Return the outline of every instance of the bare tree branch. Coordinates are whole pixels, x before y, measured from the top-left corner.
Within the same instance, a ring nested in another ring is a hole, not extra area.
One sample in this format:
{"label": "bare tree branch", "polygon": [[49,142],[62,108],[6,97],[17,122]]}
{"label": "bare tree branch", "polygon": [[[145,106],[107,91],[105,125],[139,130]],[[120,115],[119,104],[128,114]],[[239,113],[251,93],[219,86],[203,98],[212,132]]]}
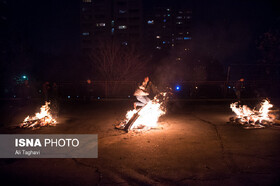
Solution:
{"label": "bare tree branch", "polygon": [[98,71],[101,79],[106,80],[117,80],[115,81],[124,80],[133,80],[137,78],[142,75],[145,71],[146,64],[147,60],[146,60],[145,56],[141,55],[135,46],[123,46],[119,43],[114,41],[103,41],[96,50],[91,53],[89,57],[93,65]]}

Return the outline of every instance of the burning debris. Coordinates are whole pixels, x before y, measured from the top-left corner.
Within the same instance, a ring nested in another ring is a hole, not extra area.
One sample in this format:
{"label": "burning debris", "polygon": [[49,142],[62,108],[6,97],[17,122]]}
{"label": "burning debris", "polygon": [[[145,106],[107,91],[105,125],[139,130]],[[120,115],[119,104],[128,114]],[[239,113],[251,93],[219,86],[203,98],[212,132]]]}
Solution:
{"label": "burning debris", "polygon": [[278,125],[278,121],[276,120],[276,116],[274,113],[277,111],[271,109],[274,105],[270,104],[269,100],[265,99],[261,104],[259,109],[257,110],[254,108],[253,110],[251,109],[246,105],[240,105],[236,102],[231,104],[230,107],[232,110],[236,115],[235,117],[231,117],[230,120],[231,123],[234,123],[242,125],[245,129],[264,128],[268,126],[277,125]]}
{"label": "burning debris", "polygon": [[50,102],[45,102],[45,106],[44,104],[40,109],[40,112],[35,114],[36,115],[32,117],[28,116],[24,119],[24,120],[20,125],[19,127],[22,128],[30,128],[35,129],[39,128],[43,126],[55,126],[57,122],[52,116],[50,112],[50,106],[49,108]]}
{"label": "burning debris", "polygon": [[122,129],[128,132],[130,130],[149,130],[154,128],[154,129],[158,127],[158,118],[166,113],[166,104],[165,104],[168,97],[166,92],[163,93],[158,94],[160,95],[155,96],[155,98],[139,109],[137,109],[131,110],[127,112],[126,117],[119,125],[115,126],[118,129]]}

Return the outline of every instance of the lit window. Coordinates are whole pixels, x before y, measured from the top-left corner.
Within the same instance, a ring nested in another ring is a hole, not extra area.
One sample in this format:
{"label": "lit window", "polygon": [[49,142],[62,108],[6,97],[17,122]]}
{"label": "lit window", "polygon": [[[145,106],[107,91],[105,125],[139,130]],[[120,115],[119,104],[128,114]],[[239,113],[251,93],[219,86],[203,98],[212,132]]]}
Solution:
{"label": "lit window", "polygon": [[114,24],[114,20],[111,21],[111,25],[113,28]]}
{"label": "lit window", "polygon": [[122,14],[126,13],[128,11],[124,10],[119,10],[119,13]]}
{"label": "lit window", "polygon": [[123,45],[127,46],[128,44],[129,43],[125,41],[121,43],[123,44],[121,45]]}
{"label": "lit window", "polygon": [[125,25],[122,25],[118,26],[118,29],[126,29],[128,27]]}
{"label": "lit window", "polygon": [[96,26],[99,27],[105,27],[107,25],[104,23],[97,23]]}
{"label": "lit window", "polygon": [[172,44],[172,47],[174,47],[174,44]]}
{"label": "lit window", "polygon": [[181,14],[184,12],[180,11],[178,12]]}
{"label": "lit window", "polygon": [[161,48],[162,47],[158,46],[155,48],[160,50]]}
{"label": "lit window", "polygon": [[85,32],[81,34],[84,36],[88,36],[89,34],[89,32]]}
{"label": "lit window", "polygon": [[114,28],[112,28],[111,31],[112,34],[114,34]]}
{"label": "lit window", "polygon": [[183,40],[183,38],[182,37],[178,37],[175,39],[179,40]]}
{"label": "lit window", "polygon": [[179,35],[183,35],[182,31],[181,33],[180,31]]}
{"label": "lit window", "polygon": [[177,19],[182,19],[182,16],[177,16]]}
{"label": "lit window", "polygon": [[89,0],[83,0],[84,3],[91,3],[93,1]]}
{"label": "lit window", "polygon": [[170,11],[170,9],[167,9],[167,11]]}
{"label": "lit window", "polygon": [[170,14],[168,14],[168,17],[170,17]]}
{"label": "lit window", "polygon": [[165,44],[167,42],[164,41],[161,43]]}
{"label": "lit window", "polygon": [[154,24],[154,20],[148,20],[147,23],[150,24]]}
{"label": "lit window", "polygon": [[159,37],[161,36],[156,36],[157,39],[161,38]]}
{"label": "lit window", "polygon": [[176,24],[182,24],[182,22],[176,22]]}
{"label": "lit window", "polygon": [[166,22],[166,19],[163,19],[163,22]]}
{"label": "lit window", "polygon": [[188,16],[185,18],[189,19],[192,17]]}
{"label": "lit window", "polygon": [[190,40],[192,38],[190,37],[184,37],[184,40]]}
{"label": "lit window", "polygon": [[179,57],[175,59],[177,60],[175,61],[181,61],[181,58]]}
{"label": "lit window", "polygon": [[189,34],[189,32],[186,32],[186,34]]}

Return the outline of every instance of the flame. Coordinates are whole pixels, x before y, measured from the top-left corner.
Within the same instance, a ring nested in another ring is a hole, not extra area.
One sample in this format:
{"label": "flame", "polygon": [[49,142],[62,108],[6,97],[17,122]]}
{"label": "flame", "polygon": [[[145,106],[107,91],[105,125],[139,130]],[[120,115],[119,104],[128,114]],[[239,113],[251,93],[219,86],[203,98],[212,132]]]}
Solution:
{"label": "flame", "polygon": [[263,100],[265,101],[263,102],[261,107],[259,111],[260,115],[261,119],[260,117],[260,122],[263,120],[268,120],[268,121],[272,119],[269,117],[269,114],[270,110],[268,110],[274,106],[268,102],[270,101],[266,100]]}
{"label": "flame", "polygon": [[238,107],[238,102],[237,102],[230,104],[230,107],[232,110],[237,116],[237,118],[241,119],[241,122],[244,123],[249,122],[253,124],[258,123],[262,123],[262,121],[267,121],[272,122],[275,118],[270,115],[269,113],[271,110],[269,109],[273,107],[273,106],[266,98],[261,104],[261,106],[259,110],[254,110],[256,109],[251,110],[248,106],[244,105],[243,106],[239,105]]}
{"label": "flame", "polygon": [[50,102],[45,102],[45,106],[44,104],[40,109],[40,112],[36,113],[34,117],[27,116],[24,120],[20,125],[20,127],[25,128],[29,128],[45,126],[49,125],[52,126],[56,125],[57,121],[53,118],[50,112],[50,106],[49,108]]}
{"label": "flame", "polygon": [[152,128],[154,128],[158,126],[158,118],[166,113],[166,110],[164,106],[163,107],[163,102],[166,98],[167,93],[160,93],[159,95],[163,97],[163,101],[162,99],[161,102],[157,95],[153,100],[149,101],[146,105],[142,107],[140,111],[135,109],[133,110],[128,111],[126,115],[126,122],[127,122],[131,119],[134,114],[138,112],[139,117],[138,117],[136,121],[132,124],[131,129],[135,129],[139,128],[148,130]]}

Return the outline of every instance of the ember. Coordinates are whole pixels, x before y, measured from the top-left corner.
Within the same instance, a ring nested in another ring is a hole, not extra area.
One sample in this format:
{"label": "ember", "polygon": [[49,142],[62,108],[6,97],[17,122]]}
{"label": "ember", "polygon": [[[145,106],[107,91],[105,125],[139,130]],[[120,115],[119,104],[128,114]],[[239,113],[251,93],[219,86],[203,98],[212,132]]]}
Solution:
{"label": "ember", "polygon": [[158,127],[158,118],[166,113],[166,108],[165,103],[167,99],[167,93],[160,93],[159,95],[155,96],[155,98],[147,103],[146,105],[139,109],[136,109],[128,111],[126,115],[126,120],[122,121],[120,125],[116,126],[116,128],[121,129],[123,129],[127,131],[131,130],[135,130],[139,129],[143,130],[147,130]]}
{"label": "ember", "polygon": [[28,116],[24,119],[24,120],[20,125],[19,127],[22,128],[30,128],[35,129],[39,128],[43,126],[55,126],[57,122],[56,121],[52,116],[50,112],[50,106],[49,108],[50,102],[45,102],[45,106],[44,104],[40,109],[40,112],[35,114],[36,115],[32,117]]}
{"label": "ember", "polygon": [[270,110],[273,106],[274,105],[270,104],[269,100],[265,99],[261,104],[260,108],[258,110],[252,109],[254,110],[250,109],[247,105],[240,105],[236,102],[231,104],[230,107],[232,110],[236,115],[235,117],[230,117],[230,122],[240,124],[246,129],[257,128],[265,128],[266,126],[270,126],[276,124],[276,116],[272,113],[276,111]]}

